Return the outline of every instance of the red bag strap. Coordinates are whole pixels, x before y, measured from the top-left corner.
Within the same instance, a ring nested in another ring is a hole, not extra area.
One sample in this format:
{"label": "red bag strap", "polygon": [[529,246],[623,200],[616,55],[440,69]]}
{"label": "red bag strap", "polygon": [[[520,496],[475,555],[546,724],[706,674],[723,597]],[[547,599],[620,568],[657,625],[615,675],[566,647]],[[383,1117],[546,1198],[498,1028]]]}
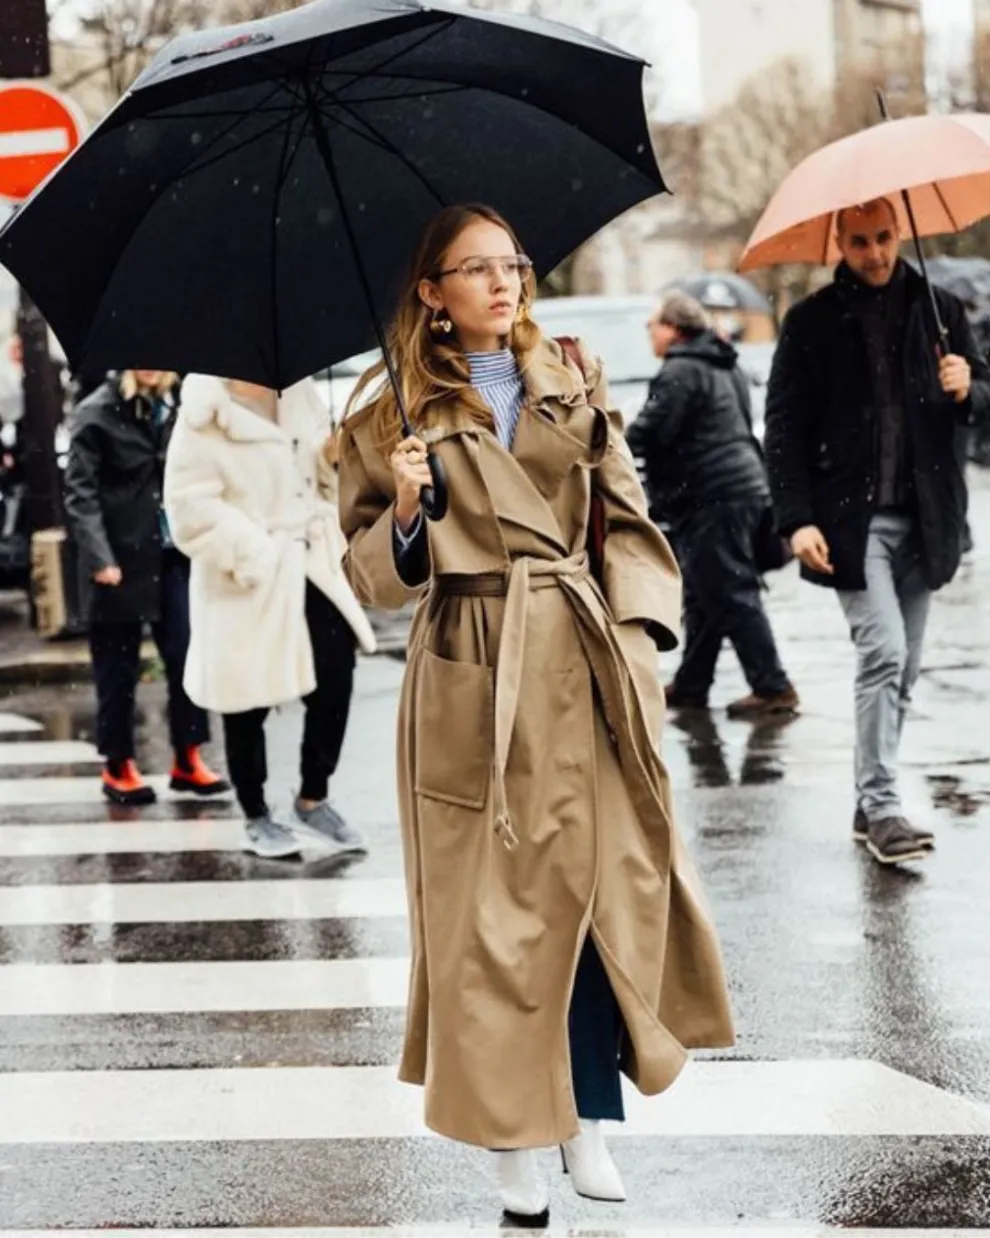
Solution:
{"label": "red bag strap", "polygon": [[556,341],[562,349],[567,357],[573,362],[587,383],[587,373],[585,368],[583,356],[575,338],[570,336],[558,336]]}

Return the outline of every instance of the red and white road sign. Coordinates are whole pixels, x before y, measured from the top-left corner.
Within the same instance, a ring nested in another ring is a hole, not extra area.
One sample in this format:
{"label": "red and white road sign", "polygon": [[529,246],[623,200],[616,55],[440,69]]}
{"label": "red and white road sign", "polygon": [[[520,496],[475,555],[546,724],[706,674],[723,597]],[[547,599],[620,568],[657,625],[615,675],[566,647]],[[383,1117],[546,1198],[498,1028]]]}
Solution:
{"label": "red and white road sign", "polygon": [[82,141],[86,126],[81,112],[71,100],[46,87],[30,81],[0,82],[0,198],[16,204],[24,201]]}

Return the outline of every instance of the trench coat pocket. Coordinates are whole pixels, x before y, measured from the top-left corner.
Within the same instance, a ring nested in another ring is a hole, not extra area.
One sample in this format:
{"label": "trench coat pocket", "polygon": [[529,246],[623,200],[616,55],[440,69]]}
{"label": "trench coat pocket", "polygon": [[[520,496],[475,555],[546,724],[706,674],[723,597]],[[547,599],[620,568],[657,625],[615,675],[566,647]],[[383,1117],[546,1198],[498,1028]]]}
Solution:
{"label": "trench coat pocket", "polygon": [[494,743],[494,671],[487,666],[443,659],[425,649],[420,651],[415,703],[416,767],[415,787],[417,795],[478,811],[484,808],[491,778]]}

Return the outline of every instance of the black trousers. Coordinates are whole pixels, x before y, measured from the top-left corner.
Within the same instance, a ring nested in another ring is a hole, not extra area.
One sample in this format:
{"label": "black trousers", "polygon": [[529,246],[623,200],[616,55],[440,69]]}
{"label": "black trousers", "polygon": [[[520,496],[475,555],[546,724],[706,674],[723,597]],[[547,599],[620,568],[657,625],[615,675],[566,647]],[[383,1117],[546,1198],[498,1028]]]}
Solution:
{"label": "black trousers", "polygon": [[[326,798],[330,779],[337,769],[350,711],[356,658],[354,633],[341,614],[323,593],[307,581],[305,607],[306,620],[314,655],[316,689],[304,698],[305,716],[301,756],[301,799],[319,801]],[[264,790],[268,772],[264,726],[269,709],[261,708],[240,713],[223,715],[228,770],[242,810],[250,820],[268,812]]]}
{"label": "black trousers", "polygon": [[684,581],[684,654],[674,681],[675,691],[684,696],[706,698],[714,680],[718,657],[725,638],[732,643],[752,692],[765,698],[785,691],[791,686],[780,660],[770,623],[763,605],[762,581],[755,562],[754,537],[766,505],[762,500],[716,503],[676,522],[672,530],[674,548],[680,562]]}
{"label": "black trousers", "polygon": [[[142,622],[91,623],[89,638],[98,705],[97,718],[97,742],[99,750],[109,763],[114,764],[134,757],[135,697],[140,674],[140,650],[144,627]],[[177,551],[165,550],[162,562],[160,619],[151,625],[153,637],[166,668],[170,737],[173,748],[178,752],[209,740],[209,724],[207,714],[188,698],[182,683],[189,640],[188,560]]]}

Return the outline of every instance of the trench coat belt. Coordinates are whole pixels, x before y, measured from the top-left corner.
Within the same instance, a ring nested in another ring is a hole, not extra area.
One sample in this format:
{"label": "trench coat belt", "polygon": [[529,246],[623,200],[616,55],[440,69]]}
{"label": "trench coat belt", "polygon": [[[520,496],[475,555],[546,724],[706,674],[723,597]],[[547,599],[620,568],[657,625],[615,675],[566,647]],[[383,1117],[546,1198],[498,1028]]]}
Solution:
{"label": "trench coat belt", "polygon": [[519,841],[513,828],[508,809],[506,786],[506,773],[510,746],[518,709],[527,626],[528,599],[531,592],[560,586],[563,582],[574,583],[590,577],[589,561],[586,551],[560,560],[541,560],[526,556],[517,558],[507,572],[472,575],[437,575],[433,586],[437,597],[461,596],[470,597],[506,597],[495,678],[494,803],[495,832],[509,850],[515,850]]}

